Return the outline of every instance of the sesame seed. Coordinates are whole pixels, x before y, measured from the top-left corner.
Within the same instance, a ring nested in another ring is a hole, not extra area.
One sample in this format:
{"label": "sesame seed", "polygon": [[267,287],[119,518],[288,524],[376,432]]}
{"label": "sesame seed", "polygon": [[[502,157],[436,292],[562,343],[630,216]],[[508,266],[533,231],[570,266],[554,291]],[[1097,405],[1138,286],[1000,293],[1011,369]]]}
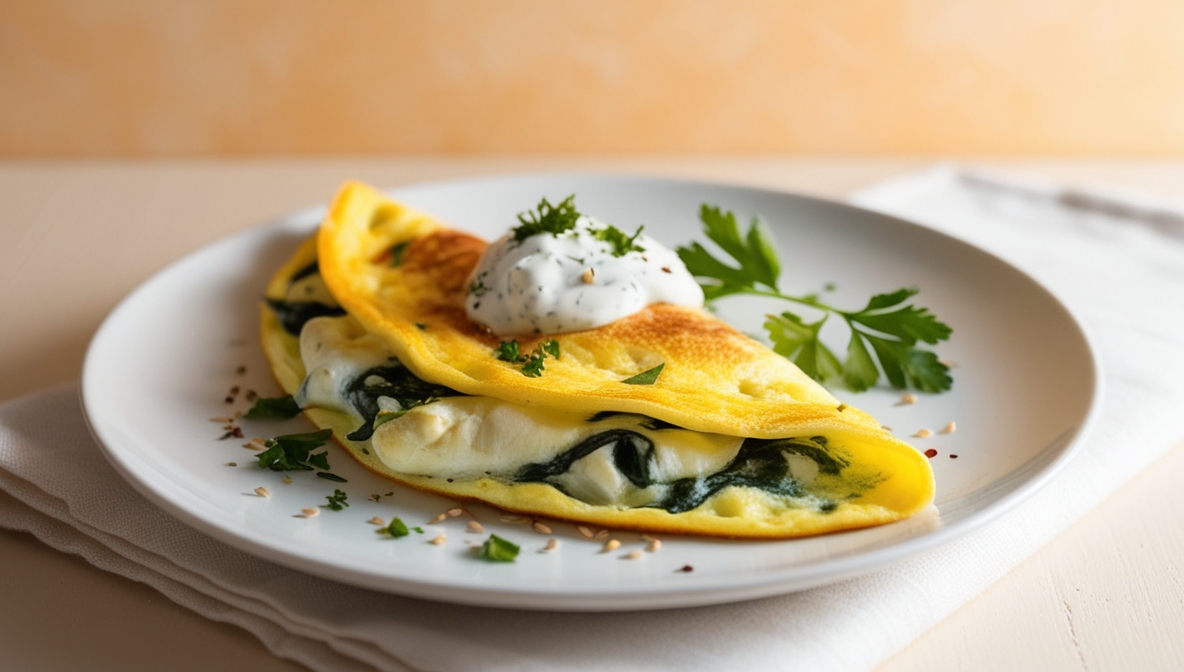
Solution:
{"label": "sesame seed", "polygon": [[552,534],[552,529],[548,526],[540,522],[535,522],[532,526],[534,530],[540,533],[545,534]]}
{"label": "sesame seed", "polygon": [[621,546],[621,542],[615,539],[610,539],[603,545],[603,550],[606,552],[610,552],[617,549]]}
{"label": "sesame seed", "polygon": [[237,467],[237,463],[235,462],[229,462],[228,461],[227,466],[232,467]]}
{"label": "sesame seed", "polygon": [[382,518],[375,516],[368,520],[367,522],[376,525],[381,526],[385,526],[386,524]]}
{"label": "sesame seed", "polygon": [[906,393],[901,396],[900,400],[896,405],[911,405],[917,403],[918,397],[914,394],[910,393]]}
{"label": "sesame seed", "polygon": [[581,276],[582,281],[587,284],[593,284],[595,281],[595,273],[593,268],[589,267],[589,268],[585,270]]}
{"label": "sesame seed", "polygon": [[944,427],[938,432],[941,434],[953,434],[956,430],[956,424],[953,420]]}
{"label": "sesame seed", "polygon": [[882,424],[881,428],[883,431],[892,432],[894,431],[892,427],[883,425]]}
{"label": "sesame seed", "polygon": [[628,560],[637,560],[642,558],[643,554],[639,551],[634,551],[622,556],[621,555],[621,559]]}
{"label": "sesame seed", "polygon": [[261,437],[253,437],[249,442],[243,445],[243,447],[252,450],[262,450],[266,448],[266,440]]}
{"label": "sesame seed", "polygon": [[463,509],[459,507],[455,507],[450,509],[446,512],[448,516],[455,517],[459,516],[463,513]]}
{"label": "sesame seed", "polygon": [[259,496],[265,498],[269,498],[271,495],[267,488],[260,486],[253,491]]}
{"label": "sesame seed", "polygon": [[948,368],[958,368],[958,364],[951,360],[942,358],[937,361]]}
{"label": "sesame seed", "polygon": [[926,428],[922,428],[917,431],[913,436],[917,438],[927,438],[932,435],[932,431]]}
{"label": "sesame seed", "polygon": [[643,534],[639,537],[644,541],[651,541],[655,539],[655,537],[653,537],[647,534]]}
{"label": "sesame seed", "polygon": [[506,523],[520,525],[529,523],[530,519],[524,516],[510,515],[501,516],[500,521]]}
{"label": "sesame seed", "polygon": [[544,547],[539,552],[549,552],[553,551],[558,548],[559,544],[558,539],[550,539]]}
{"label": "sesame seed", "polygon": [[589,528],[585,526],[581,525],[577,525],[576,528],[577,532],[582,536],[588,539],[593,539],[594,535],[593,531]]}
{"label": "sesame seed", "polygon": [[447,513],[441,513],[431,520],[428,524],[433,524],[438,523],[444,521],[447,517]]}
{"label": "sesame seed", "polygon": [[282,480],[283,484],[291,485],[293,482],[291,478],[288,476],[286,474]]}
{"label": "sesame seed", "polygon": [[482,532],[484,529],[480,523],[475,520],[469,520],[467,526],[469,531],[474,532]]}
{"label": "sesame seed", "polygon": [[302,508],[301,513],[307,518],[316,517],[321,511],[317,508]]}
{"label": "sesame seed", "polygon": [[661,548],[661,541],[657,539],[652,539],[647,546],[646,549],[647,552],[653,553]]}
{"label": "sesame seed", "polygon": [[609,530],[601,530],[595,534],[594,537],[597,540],[602,540],[606,539],[609,535]]}
{"label": "sesame seed", "polygon": [[444,544],[446,541],[446,534],[441,534],[431,539],[429,543],[439,546]]}

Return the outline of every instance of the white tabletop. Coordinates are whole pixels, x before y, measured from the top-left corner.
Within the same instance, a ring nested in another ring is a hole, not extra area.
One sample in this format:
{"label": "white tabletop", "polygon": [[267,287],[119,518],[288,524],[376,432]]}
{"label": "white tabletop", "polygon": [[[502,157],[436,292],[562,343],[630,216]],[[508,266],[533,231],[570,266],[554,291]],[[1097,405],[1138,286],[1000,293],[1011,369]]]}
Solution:
{"label": "white tabletop", "polygon": [[[77,378],[86,344],[102,318],[134,285],[200,245],[295,209],[325,201],[345,177],[388,186],[429,179],[500,172],[561,169],[610,170],[707,178],[772,187],[837,198],[857,188],[934,163],[924,159],[612,159],[390,159],[117,163],[111,162],[0,162],[0,401]],[[1184,555],[1184,448],[1183,443],[1011,573],[885,664],[882,670],[1109,669],[1182,669],[1184,660],[1184,571],[1178,562]],[[14,669],[204,670],[209,669],[298,670],[299,665],[273,657],[257,640],[232,625],[211,622],[167,601],[152,589],[96,569],[80,558],[57,553],[25,534],[0,531],[0,659]],[[1172,196],[1184,196],[1184,162],[992,162],[995,167],[1048,178],[1109,183]]]}

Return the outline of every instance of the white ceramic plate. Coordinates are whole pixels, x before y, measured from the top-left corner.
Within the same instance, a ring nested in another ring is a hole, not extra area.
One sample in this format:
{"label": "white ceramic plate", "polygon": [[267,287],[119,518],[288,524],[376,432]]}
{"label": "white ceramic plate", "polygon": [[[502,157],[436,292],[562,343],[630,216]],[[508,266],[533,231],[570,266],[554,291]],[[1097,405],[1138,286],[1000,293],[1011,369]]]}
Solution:
{"label": "white ceramic plate", "polygon": [[[1057,300],[1031,278],[987,253],[931,229],[849,206],[773,191],[676,180],[614,176],[544,175],[450,181],[394,189],[391,194],[454,225],[492,239],[514,224],[514,214],[534,206],[542,195],[557,200],[575,192],[579,208],[630,231],[639,225],[671,247],[702,238],[696,212],[704,201],[767,219],[778,241],[784,266],[782,290],[792,293],[819,291],[833,281],[832,304],[858,307],[872,294],[914,285],[923,289],[917,300],[954,328],[953,338],[937,351],[956,364],[954,390],[901,407],[899,393],[885,389],[837,396],[872,413],[902,437],[957,421],[956,433],[912,440],[921,449],[935,448],[936,508],[904,522],[872,529],[783,542],[748,542],[666,537],[660,550],[630,562],[619,557],[646,545],[635,533],[613,534],[624,544],[617,552],[601,553],[601,542],[585,540],[568,524],[554,524],[559,550],[539,553],[548,537],[499,520],[498,511],[479,505],[468,507],[486,528],[523,546],[515,564],[479,562],[469,548],[487,535],[465,532],[466,516],[428,525],[451,501],[393,486],[363,470],[339,449],[331,449],[333,470],[350,480],[342,486],[299,472],[285,485],[282,474],[259,469],[241,440],[218,441],[222,428],[207,419],[247,408],[245,391],[279,395],[257,343],[258,304],[266,281],[318,222],[323,210],[307,210],[215,243],[181,260],[140,286],[106,320],[90,345],[83,376],[83,401],[90,425],[113,465],[142,494],[183,521],[230,545],[292,568],[376,590],[469,604],[560,610],[644,609],[717,603],[790,592],[858,575],[948,541],[995,518],[1045,483],[1069,459],[1096,407],[1100,387],[1093,352],[1079,324]],[[753,334],[775,305],[730,298],[720,303],[722,317]],[[425,531],[397,541],[379,536],[367,519],[399,517]],[[298,419],[282,423],[241,421],[247,438],[306,430],[311,426]],[[306,520],[299,510],[323,504],[336,486],[348,492],[350,508]],[[232,385],[242,389],[234,405],[223,402]],[[449,536],[444,547],[425,543],[443,531]],[[267,486],[270,499],[254,495],[257,486]],[[376,503],[368,496],[394,492]]]}

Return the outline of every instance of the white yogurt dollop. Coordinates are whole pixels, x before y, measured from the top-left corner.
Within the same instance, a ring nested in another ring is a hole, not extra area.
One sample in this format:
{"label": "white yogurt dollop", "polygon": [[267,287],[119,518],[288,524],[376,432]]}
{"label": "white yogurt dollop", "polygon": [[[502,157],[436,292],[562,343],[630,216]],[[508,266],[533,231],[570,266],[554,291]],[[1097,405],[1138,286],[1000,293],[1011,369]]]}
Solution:
{"label": "white yogurt dollop", "polygon": [[702,290],[675,253],[643,233],[633,240],[633,245],[641,248],[616,257],[614,245],[597,237],[608,225],[581,214],[573,229],[559,234],[539,233],[518,242],[510,233],[491,244],[468,279],[469,292],[465,302],[468,317],[502,336],[560,333],[595,328],[638,312],[650,304],[664,303],[700,307],[705,303]]}

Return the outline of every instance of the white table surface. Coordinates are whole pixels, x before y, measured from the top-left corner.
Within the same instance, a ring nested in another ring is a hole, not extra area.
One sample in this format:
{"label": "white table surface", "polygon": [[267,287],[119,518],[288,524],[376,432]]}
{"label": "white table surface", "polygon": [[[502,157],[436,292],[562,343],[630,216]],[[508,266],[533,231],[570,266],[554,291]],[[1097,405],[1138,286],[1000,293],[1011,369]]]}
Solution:
{"label": "white table surface", "polygon": [[[107,312],[140,281],[201,245],[289,211],[327,200],[345,177],[385,186],[438,178],[505,172],[556,170],[609,170],[715,179],[838,198],[863,186],[933,164],[933,159],[779,159],[775,158],[611,159],[541,158],[434,158],[144,162],[0,162],[0,401],[77,378],[87,341]],[[1184,487],[1184,439],[1180,445],[1007,576],[883,665],[881,670],[1184,670]],[[274,657],[246,631],[198,617],[142,585],[95,569],[79,558],[58,553],[25,534],[0,531],[0,667],[25,670],[298,670],[301,666]],[[1080,182],[1102,182],[1184,199],[1184,161],[990,161],[978,163],[1030,175]]]}

